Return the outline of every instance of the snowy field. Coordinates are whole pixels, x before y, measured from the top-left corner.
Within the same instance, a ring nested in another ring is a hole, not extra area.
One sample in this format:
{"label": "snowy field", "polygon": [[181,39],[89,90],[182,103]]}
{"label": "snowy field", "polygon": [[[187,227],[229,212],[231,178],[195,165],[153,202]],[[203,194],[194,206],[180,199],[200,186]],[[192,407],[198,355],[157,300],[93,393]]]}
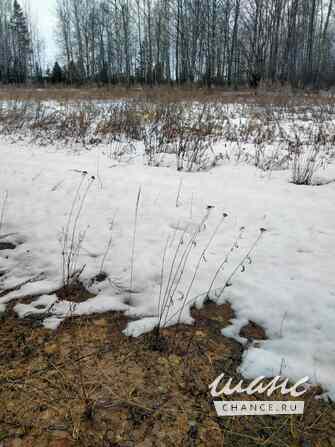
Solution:
{"label": "snowy field", "polygon": [[[178,135],[162,143],[158,139],[165,126],[144,120],[141,136],[121,135],[119,140],[104,138],[92,144],[92,126],[73,141],[69,135],[64,142],[59,137],[62,131],[51,122],[47,140],[40,127],[26,129],[22,124],[11,135],[8,122],[6,135],[1,137],[0,194],[0,244],[9,248],[0,250],[0,311],[4,314],[11,304],[21,319],[38,313],[47,329],[54,330],[70,315],[84,315],[109,311],[123,311],[130,318],[125,334],[138,336],[157,327],[173,325],[179,322],[192,323],[190,309],[210,299],[218,303],[230,302],[236,316],[224,334],[246,344],[241,369],[245,377],[285,375],[293,379],[309,376],[312,383],[319,383],[335,399],[334,375],[335,371],[335,284],[334,265],[335,243],[335,165],[333,161],[333,116],[304,110],[300,116],[283,111],[266,121],[266,114],[240,106],[225,106],[225,113],[215,110],[212,129],[224,122],[224,132],[216,132],[215,138],[199,139],[192,153],[200,147],[200,154],[193,164],[197,169],[177,171],[175,149],[181,147]],[[291,180],[297,163],[308,163],[288,151],[299,138],[296,148],[312,155],[315,171],[309,185],[296,185]],[[84,302],[75,303],[58,299],[55,292],[76,277],[95,296]],[[249,320],[265,328],[268,340],[250,344],[238,335]],[[50,104],[42,120],[58,111],[56,104]],[[184,166],[190,166],[187,150],[179,156],[187,159]],[[194,105],[188,120],[198,113],[198,106]],[[30,304],[19,302],[23,297],[32,297]],[[105,114],[106,105],[99,104]]]}

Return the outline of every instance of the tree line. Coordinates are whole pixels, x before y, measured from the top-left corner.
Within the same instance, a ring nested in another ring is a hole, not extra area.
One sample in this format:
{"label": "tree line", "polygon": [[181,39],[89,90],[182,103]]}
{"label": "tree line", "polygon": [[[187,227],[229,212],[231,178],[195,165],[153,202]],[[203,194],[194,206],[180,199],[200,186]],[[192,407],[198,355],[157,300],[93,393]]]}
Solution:
{"label": "tree line", "polygon": [[[335,82],[334,13],[334,0],[57,0],[57,41],[61,59],[46,76],[53,82],[64,82],[72,84],[95,82],[103,84],[140,83],[151,85],[167,83],[238,86],[245,84],[255,87],[262,81],[273,83],[289,83],[296,86],[318,86]],[[0,81],[13,79],[24,82],[31,74],[32,63],[30,55],[36,53],[27,22],[17,1],[0,0]]]}
{"label": "tree line", "polygon": [[333,0],[90,0],[58,0],[57,7],[59,44],[61,48],[69,81],[99,81],[105,83],[130,82],[141,82],[147,84],[159,84],[168,82],[189,83],[197,82],[208,85],[239,85],[245,82],[254,87],[262,80],[274,82],[289,82],[293,84],[316,84],[333,81],[334,61],[333,39],[334,35]]}

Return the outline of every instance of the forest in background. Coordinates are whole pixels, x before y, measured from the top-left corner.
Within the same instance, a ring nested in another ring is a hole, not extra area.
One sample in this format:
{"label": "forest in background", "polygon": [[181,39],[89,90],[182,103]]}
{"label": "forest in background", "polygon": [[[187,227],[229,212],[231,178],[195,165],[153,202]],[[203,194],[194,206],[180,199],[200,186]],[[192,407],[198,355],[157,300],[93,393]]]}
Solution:
{"label": "forest in background", "polygon": [[92,82],[100,84],[131,84],[159,85],[167,83],[238,87],[245,85],[256,88],[260,82],[290,84],[296,87],[327,87],[335,83],[334,0],[82,0],[57,0],[56,12],[57,24],[55,31],[59,53],[59,59],[50,70],[42,66],[42,48],[37,29],[32,26],[28,11],[24,11],[17,0],[0,0],[0,83],[19,83],[48,81],[58,83],[77,85]]}

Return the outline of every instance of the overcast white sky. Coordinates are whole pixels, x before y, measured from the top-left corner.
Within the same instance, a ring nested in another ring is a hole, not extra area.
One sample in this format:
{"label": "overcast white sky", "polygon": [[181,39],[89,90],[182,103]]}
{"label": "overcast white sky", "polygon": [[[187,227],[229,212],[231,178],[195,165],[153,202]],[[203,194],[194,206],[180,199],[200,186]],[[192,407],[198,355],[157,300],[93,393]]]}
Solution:
{"label": "overcast white sky", "polygon": [[55,8],[56,0],[29,0],[30,6],[34,19],[37,20],[42,38],[44,39],[46,47],[46,61],[49,65],[53,64],[57,57],[57,53],[54,36],[55,22]]}

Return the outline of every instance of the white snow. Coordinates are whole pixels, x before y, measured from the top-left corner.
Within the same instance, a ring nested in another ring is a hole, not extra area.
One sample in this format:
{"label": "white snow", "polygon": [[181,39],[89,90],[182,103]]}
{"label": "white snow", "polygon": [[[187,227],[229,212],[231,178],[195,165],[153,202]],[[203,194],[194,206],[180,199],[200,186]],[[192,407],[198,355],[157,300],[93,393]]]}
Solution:
{"label": "white snow", "polygon": [[[8,203],[3,232],[11,236],[17,248],[0,252],[0,293],[10,289],[0,297],[0,312],[4,312],[6,303],[28,296],[32,297],[31,304],[17,303],[15,309],[20,317],[37,314],[47,328],[54,329],[69,315],[80,315],[122,310],[132,319],[125,332],[128,336],[137,336],[154,328],[158,321],[159,304],[168,288],[169,273],[178,245],[184,239],[176,259],[181,260],[183,251],[191,244],[189,258],[171,301],[165,311],[162,322],[169,326],[180,321],[192,323],[190,309],[193,304],[202,305],[216,271],[228,254],[229,258],[214,284],[210,297],[221,303],[229,300],[237,316],[223,333],[244,342],[239,336],[240,328],[250,320],[264,327],[269,339],[255,344],[247,344],[241,369],[246,377],[282,374],[294,379],[310,375],[312,382],[321,383],[335,399],[335,283],[334,266],[335,230],[334,183],[321,182],[323,186],[297,186],[290,183],[290,172],[281,170],[265,173],[251,166],[228,162],[207,172],[181,173],[166,167],[154,168],[145,166],[141,154],[127,163],[119,163],[109,158],[107,145],[90,150],[80,150],[43,148],[26,143],[9,144],[1,141],[0,191],[8,191]],[[62,284],[62,246],[60,242],[78,185],[83,180],[80,198],[91,176],[96,176],[88,193],[78,223],[79,231],[86,231],[77,267],[85,266],[81,278],[88,289],[98,295],[82,303],[61,302],[54,293]],[[242,273],[240,268],[231,281],[232,285],[221,290],[230,274],[259,236],[261,227],[267,229],[251,255],[252,263],[245,263],[246,271]],[[135,210],[140,187],[140,194],[134,248],[134,263],[131,267],[134,233]],[[333,164],[322,174],[323,178],[335,179],[335,170]],[[102,270],[108,277],[100,283],[92,280]],[[231,247],[241,232],[242,236],[231,255]],[[164,253],[163,284],[161,289],[162,265]],[[182,190],[176,207],[176,202],[180,184]],[[87,171],[84,181],[81,171]],[[106,251],[112,236],[110,250]]]}

